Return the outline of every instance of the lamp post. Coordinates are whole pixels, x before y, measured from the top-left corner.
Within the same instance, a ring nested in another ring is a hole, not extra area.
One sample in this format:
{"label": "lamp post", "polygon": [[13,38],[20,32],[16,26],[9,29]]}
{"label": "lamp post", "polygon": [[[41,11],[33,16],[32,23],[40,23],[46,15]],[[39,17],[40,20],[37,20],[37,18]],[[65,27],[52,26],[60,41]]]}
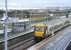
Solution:
{"label": "lamp post", "polygon": [[7,0],[5,0],[5,15],[4,19],[5,17],[4,21],[4,25],[3,23],[4,29],[4,40],[5,44],[4,42],[5,47],[4,45],[5,48],[3,49],[8,50],[8,41],[7,43],[8,38],[7,27],[7,21],[8,17],[7,12],[8,12],[7,7]]}

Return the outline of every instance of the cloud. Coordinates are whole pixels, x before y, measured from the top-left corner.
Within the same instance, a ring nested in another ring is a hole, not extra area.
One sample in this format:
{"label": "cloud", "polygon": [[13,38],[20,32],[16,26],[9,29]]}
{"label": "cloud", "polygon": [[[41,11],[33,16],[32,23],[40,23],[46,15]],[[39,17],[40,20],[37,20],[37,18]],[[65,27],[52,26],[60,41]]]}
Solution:
{"label": "cloud", "polygon": [[[71,0],[8,0],[8,8],[43,8],[53,6],[71,6]],[[1,0],[0,3],[0,8],[4,8],[5,2],[5,0]]]}

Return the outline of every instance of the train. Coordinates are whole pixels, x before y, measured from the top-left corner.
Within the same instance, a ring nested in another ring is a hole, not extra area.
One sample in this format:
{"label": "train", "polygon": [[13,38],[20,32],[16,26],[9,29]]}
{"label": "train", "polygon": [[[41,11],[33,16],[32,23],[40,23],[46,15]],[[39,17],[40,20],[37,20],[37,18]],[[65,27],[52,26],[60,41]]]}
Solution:
{"label": "train", "polygon": [[52,22],[51,24],[49,23],[44,24],[44,23],[35,24],[33,25],[34,31],[33,35],[34,33],[34,39],[38,40],[36,39],[40,40],[38,39],[43,39],[48,37],[51,36],[49,35],[54,36],[56,31],[60,30],[65,27],[70,25],[70,21],[68,19],[64,18],[65,19],[56,19],[53,24]]}

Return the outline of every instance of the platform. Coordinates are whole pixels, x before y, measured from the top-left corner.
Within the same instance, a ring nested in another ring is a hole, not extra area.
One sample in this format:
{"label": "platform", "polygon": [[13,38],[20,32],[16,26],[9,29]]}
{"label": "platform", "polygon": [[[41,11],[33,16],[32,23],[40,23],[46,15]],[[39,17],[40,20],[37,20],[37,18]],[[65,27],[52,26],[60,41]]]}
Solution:
{"label": "platform", "polygon": [[65,50],[67,46],[70,42],[71,38],[71,28],[67,29],[66,29],[62,31],[58,32],[59,33],[54,36],[50,38],[45,39],[42,41],[27,49],[28,50]]}

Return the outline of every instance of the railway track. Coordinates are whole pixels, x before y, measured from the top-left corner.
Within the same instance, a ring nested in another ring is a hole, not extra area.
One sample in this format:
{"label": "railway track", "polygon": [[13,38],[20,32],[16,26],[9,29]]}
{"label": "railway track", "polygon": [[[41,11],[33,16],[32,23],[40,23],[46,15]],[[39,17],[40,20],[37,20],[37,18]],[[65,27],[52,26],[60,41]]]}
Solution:
{"label": "railway track", "polygon": [[26,40],[24,40],[16,44],[11,46],[10,48],[9,46],[9,50],[24,50],[30,46],[36,43],[34,41],[32,36],[31,38],[30,38]]}
{"label": "railway track", "polygon": [[[10,40],[8,40],[8,46],[9,50],[14,50],[14,49],[19,47],[20,46],[24,44],[27,44],[26,42],[28,42],[32,40],[33,40],[33,32],[32,32],[28,34],[27,34],[14,38]],[[0,50],[3,50],[4,48],[4,42],[0,43]],[[28,46],[24,47],[26,48]],[[29,42],[29,44],[30,44],[30,43]],[[25,46],[25,45],[24,45],[24,46]]]}
{"label": "railway track", "polygon": [[[8,46],[9,50],[25,50],[29,47],[37,43],[34,41],[33,32],[31,32],[31,33],[23,35],[19,37],[17,37],[8,41]],[[70,26],[66,27],[64,28],[69,28]],[[2,47],[4,44],[5,43],[2,43]],[[1,49],[0,50],[1,50],[5,49],[3,48]],[[62,30],[61,29],[61,31],[62,31]],[[49,39],[49,38],[48,37],[48,39]]]}

